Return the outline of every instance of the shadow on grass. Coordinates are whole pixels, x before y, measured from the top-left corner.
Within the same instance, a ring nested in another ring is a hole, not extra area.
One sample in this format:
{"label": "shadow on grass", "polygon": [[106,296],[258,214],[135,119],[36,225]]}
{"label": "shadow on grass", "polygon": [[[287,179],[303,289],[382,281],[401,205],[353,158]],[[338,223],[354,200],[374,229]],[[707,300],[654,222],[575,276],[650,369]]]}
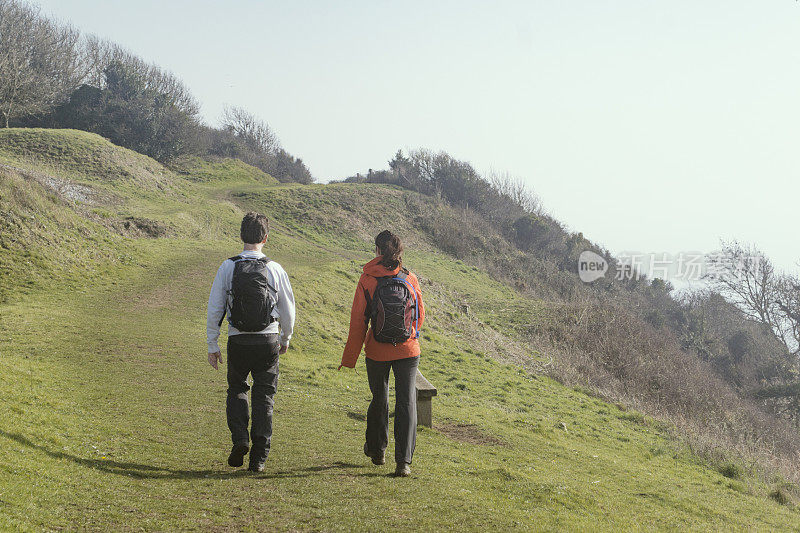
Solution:
{"label": "shadow on grass", "polygon": [[[359,421],[366,422],[367,418],[365,414],[352,411],[347,411],[347,417],[354,420]],[[394,418],[396,412],[391,411],[388,416],[390,418]]]}
{"label": "shadow on grass", "polygon": [[366,415],[361,413],[359,413],[352,411],[348,411],[347,414],[348,418],[358,421],[366,422]]}
{"label": "shadow on grass", "polygon": [[[36,444],[24,436],[17,433],[10,433],[0,429],[0,436],[7,438],[32,449],[43,453],[55,459],[70,461],[81,466],[108,473],[140,479],[224,479],[246,477],[255,477],[259,479],[297,478],[312,476],[325,471],[345,470],[361,468],[366,465],[346,463],[339,461],[323,465],[259,474],[252,473],[245,469],[223,471],[211,469],[193,470],[174,469],[137,463],[79,457],[62,451],[54,451],[40,444]],[[366,473],[362,476],[376,476],[382,474],[372,473]]]}

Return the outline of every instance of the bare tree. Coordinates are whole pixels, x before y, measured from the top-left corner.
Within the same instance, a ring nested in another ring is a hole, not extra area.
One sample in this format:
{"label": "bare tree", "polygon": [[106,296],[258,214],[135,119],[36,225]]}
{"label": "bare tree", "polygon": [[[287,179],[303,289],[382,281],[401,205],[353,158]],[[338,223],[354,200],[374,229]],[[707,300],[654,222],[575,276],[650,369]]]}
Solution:
{"label": "bare tree", "polygon": [[173,105],[183,112],[193,116],[199,114],[199,105],[185,84],[176,76],[171,72],[162,70],[157,66],[153,64],[145,64],[147,84],[149,88],[168,97]]}
{"label": "bare tree", "polygon": [[313,183],[314,179],[308,168],[301,159],[295,157],[283,150],[276,135],[267,123],[242,108],[231,106],[226,106],[221,121],[221,131],[228,140],[234,142],[223,145],[218,154],[237,158],[264,171],[283,182]]}
{"label": "bare tree", "polygon": [[770,259],[754,246],[745,246],[735,241],[723,243],[721,252],[711,258],[708,277],[719,292],[739,307],[742,312],[749,318],[759,322],[769,329],[794,357],[800,354],[800,290],[800,281],[776,271]]}
{"label": "bare tree", "polygon": [[69,25],[59,24],[43,16],[36,7],[13,0],[0,0],[0,109],[7,128],[15,117],[44,113],[67,98],[84,77],[84,66],[78,45],[80,37],[79,32]]}
{"label": "bare tree", "polygon": [[776,302],[784,317],[784,323],[786,324],[787,336],[790,336],[794,347],[800,347],[800,280],[797,276],[785,275],[781,280],[778,288],[779,298]]}
{"label": "bare tree", "polygon": [[85,65],[84,69],[85,73],[83,83],[101,89],[105,89],[105,70],[109,64],[113,62],[119,52],[119,47],[111,41],[100,38],[94,35],[89,35],[84,38],[82,49],[82,59]]}
{"label": "bare tree", "polygon": [[528,187],[522,179],[518,178],[513,178],[508,172],[498,173],[493,172],[489,175],[488,180],[499,193],[509,198],[527,213],[532,214],[541,214],[541,202],[538,196],[531,190]]}
{"label": "bare tree", "polygon": [[276,156],[281,148],[280,143],[276,135],[267,123],[241,108],[233,106],[226,106],[223,111],[222,128],[232,133],[248,147],[255,152],[271,156]]}

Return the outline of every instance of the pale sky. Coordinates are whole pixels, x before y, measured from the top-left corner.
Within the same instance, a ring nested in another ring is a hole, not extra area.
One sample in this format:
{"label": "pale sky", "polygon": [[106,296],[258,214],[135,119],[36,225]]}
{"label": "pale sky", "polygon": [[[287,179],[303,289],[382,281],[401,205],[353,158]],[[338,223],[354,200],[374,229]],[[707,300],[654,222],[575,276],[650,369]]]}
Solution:
{"label": "pale sky", "polygon": [[40,0],[44,10],[89,32],[111,39],[180,76],[200,102],[205,120],[215,124],[225,103],[243,106],[273,126],[286,149],[302,158],[321,182],[384,167],[398,148],[421,147],[444,150],[484,171],[506,171],[529,184],[553,216],[614,252],[708,252],[717,248],[721,237],[755,243],[781,267],[795,270],[800,257],[797,208],[800,189],[800,5],[796,0],[546,1],[308,1],[274,2],[251,0]]}

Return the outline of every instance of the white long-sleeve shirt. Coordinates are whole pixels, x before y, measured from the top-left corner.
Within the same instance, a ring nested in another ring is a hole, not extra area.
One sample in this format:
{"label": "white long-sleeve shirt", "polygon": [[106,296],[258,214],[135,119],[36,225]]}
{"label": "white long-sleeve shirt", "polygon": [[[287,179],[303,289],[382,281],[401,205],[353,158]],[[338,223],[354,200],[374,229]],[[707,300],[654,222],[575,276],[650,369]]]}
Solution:
{"label": "white long-sleeve shirt", "polygon": [[[292,335],[295,319],[295,301],[291,285],[287,273],[276,261],[268,261],[267,266],[268,284],[275,289],[272,316],[276,318],[266,329],[258,332],[239,332],[231,323],[228,315],[228,336],[233,336],[242,333],[268,334],[281,333],[281,346],[288,346]],[[230,293],[235,264],[228,258],[219,268],[212,286],[208,304],[207,323],[207,340],[209,353],[214,353],[219,351],[218,339],[220,334],[220,321],[227,308],[230,309],[231,299]],[[242,257],[257,258],[266,257],[262,252],[247,250],[238,255]]]}

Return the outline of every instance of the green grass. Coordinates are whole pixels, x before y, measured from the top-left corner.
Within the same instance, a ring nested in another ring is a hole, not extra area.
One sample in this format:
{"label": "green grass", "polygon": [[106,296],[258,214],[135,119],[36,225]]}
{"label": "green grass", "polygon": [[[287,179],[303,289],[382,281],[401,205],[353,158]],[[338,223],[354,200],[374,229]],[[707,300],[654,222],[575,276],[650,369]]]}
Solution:
{"label": "green grass", "polygon": [[86,183],[113,185],[117,191],[168,191],[171,187],[172,175],[162,165],[148,157],[114,145],[96,134],[73,130],[57,130],[12,128],[0,130],[0,162],[22,167],[33,167],[50,172],[58,176]]}
{"label": "green grass", "polygon": [[[18,241],[42,249],[28,269],[3,271],[8,300],[0,306],[0,395],[0,529],[175,530],[261,530],[516,529],[797,529],[800,517],[777,489],[701,462],[650,419],[497,360],[497,355],[522,345],[513,328],[503,331],[501,321],[514,309],[534,313],[545,303],[528,300],[476,269],[437,251],[418,235],[412,239],[406,263],[419,274],[430,313],[423,340],[422,372],[440,389],[434,401],[435,429],[420,429],[411,479],[390,478],[391,465],[375,468],[361,452],[369,394],[362,359],[355,371],[336,372],[346,334],[350,303],[361,264],[370,258],[370,236],[390,223],[410,234],[416,226],[407,206],[419,200],[402,191],[374,186],[264,186],[245,176],[197,180],[171,174],[175,195],[133,197],[122,187],[122,202],[103,205],[97,219],[81,217],[75,207],[49,195],[39,185],[9,177],[0,191],[8,206],[16,206],[19,228],[32,224],[23,214],[49,212],[78,252],[83,230],[98,238],[83,245],[100,250],[48,277],[58,262],[61,239],[46,240],[47,231],[32,230]],[[274,228],[266,252],[288,269],[298,300],[298,324],[291,350],[282,358],[272,451],[265,474],[251,475],[224,465],[230,443],[224,416],[225,378],[207,365],[203,316],[210,283],[219,262],[239,250],[235,235],[242,212],[251,208],[268,211]],[[111,231],[105,223],[131,213],[176,227],[176,236],[159,239],[133,238]],[[24,253],[6,232],[0,259]],[[60,132],[67,147],[74,133]],[[112,180],[97,185],[114,191]],[[23,210],[19,201],[33,197]]]}
{"label": "green grass", "polygon": [[205,159],[192,156],[186,156],[170,164],[172,170],[194,182],[211,182],[224,181],[228,182],[232,180],[243,182],[252,181],[265,185],[277,184],[278,180],[260,170],[237,159],[225,158]]}

